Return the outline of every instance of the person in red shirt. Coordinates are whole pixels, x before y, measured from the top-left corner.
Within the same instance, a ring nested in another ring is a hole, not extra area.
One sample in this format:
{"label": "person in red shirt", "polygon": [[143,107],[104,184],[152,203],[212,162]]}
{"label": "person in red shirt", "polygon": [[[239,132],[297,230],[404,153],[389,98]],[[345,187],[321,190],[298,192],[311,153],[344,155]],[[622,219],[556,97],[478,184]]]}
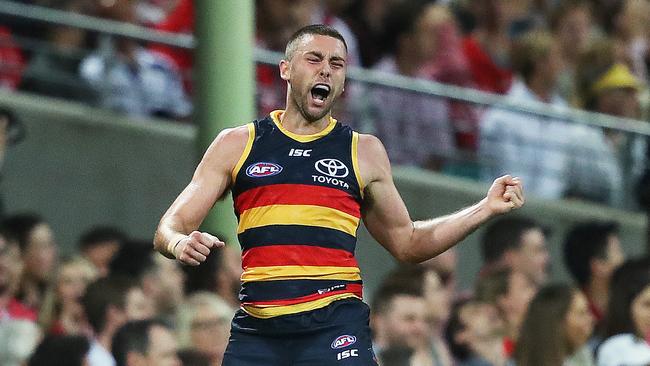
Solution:
{"label": "person in red shirt", "polygon": [[512,73],[509,63],[509,55],[511,43],[507,32],[509,23],[503,3],[495,0],[481,0],[474,2],[474,12],[477,23],[475,29],[463,41],[463,50],[468,61],[474,83],[479,89],[490,92],[502,94],[508,92],[512,79]]}
{"label": "person in red shirt", "polygon": [[[193,34],[195,25],[194,18],[194,9],[193,0],[180,0],[175,9],[161,22],[153,26],[156,30],[168,32],[178,33]],[[166,56],[175,64],[182,75],[185,89],[188,93],[192,93],[192,84],[191,75],[193,63],[193,55],[192,50],[182,49],[160,44],[153,44],[150,48],[151,50]]]}
{"label": "person in red shirt", "polygon": [[9,29],[3,26],[0,26],[0,89],[6,89],[15,90],[20,82],[25,65],[25,60],[21,50],[15,42]]}

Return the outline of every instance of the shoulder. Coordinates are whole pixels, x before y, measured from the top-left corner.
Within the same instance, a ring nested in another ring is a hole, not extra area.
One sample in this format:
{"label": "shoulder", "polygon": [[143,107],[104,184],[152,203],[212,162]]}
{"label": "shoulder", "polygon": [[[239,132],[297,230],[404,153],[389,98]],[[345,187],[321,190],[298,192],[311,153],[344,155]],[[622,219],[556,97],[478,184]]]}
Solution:
{"label": "shoulder", "polygon": [[375,136],[368,134],[359,134],[358,149],[358,157],[360,172],[367,185],[386,176],[391,174],[390,162],[385,148],[381,141]]}
{"label": "shoulder", "polygon": [[227,166],[234,165],[244,151],[249,140],[249,124],[239,126],[222,130],[214,139],[205,153],[204,160],[210,160],[214,159],[226,163]]}

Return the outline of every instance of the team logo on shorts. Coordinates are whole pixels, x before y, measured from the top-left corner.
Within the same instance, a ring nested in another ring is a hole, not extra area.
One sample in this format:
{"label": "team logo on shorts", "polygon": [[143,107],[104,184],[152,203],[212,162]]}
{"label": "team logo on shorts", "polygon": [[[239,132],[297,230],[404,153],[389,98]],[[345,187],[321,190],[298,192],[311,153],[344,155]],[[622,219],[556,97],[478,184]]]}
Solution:
{"label": "team logo on shorts", "polygon": [[283,170],[282,166],[274,163],[264,162],[258,162],[250,165],[246,170],[246,175],[252,178],[258,178],[272,176],[279,174]]}
{"label": "team logo on shorts", "polygon": [[353,345],[356,341],[356,337],[352,335],[341,335],[334,340],[331,345],[332,350],[333,349],[339,349],[347,347]]}

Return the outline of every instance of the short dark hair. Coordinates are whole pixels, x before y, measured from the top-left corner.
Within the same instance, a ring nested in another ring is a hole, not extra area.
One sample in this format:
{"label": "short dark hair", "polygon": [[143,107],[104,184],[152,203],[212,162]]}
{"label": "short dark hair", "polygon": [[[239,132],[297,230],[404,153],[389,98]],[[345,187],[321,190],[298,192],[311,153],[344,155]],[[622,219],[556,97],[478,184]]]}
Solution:
{"label": "short dark hair", "polygon": [[540,229],[547,234],[547,230],[534,220],[523,216],[509,216],[497,220],[488,226],[483,236],[481,249],[482,251],[482,257],[485,264],[492,264],[500,260],[504,254],[509,250],[519,248],[521,242],[521,238],[524,232],[533,229]]}
{"label": "short dark hair", "polygon": [[435,2],[432,0],[411,0],[407,1],[401,1],[392,5],[384,19],[385,28],[383,37],[388,47],[389,52],[394,53],[398,52],[399,39],[403,35],[413,33],[417,24],[417,20],[422,16],[424,8],[428,5]]}
{"label": "short dark hair", "polygon": [[110,276],[98,280],[90,284],[87,288],[82,300],[82,304],[88,321],[95,333],[101,333],[105,328],[107,308],[111,305],[121,309],[125,308],[128,291],[135,286],[135,283],[126,277],[120,276]]}
{"label": "short dark hair", "polygon": [[550,53],[555,40],[552,35],[548,32],[540,30],[533,30],[522,35],[514,41],[511,51],[511,55],[512,69],[518,73],[526,83],[530,82],[534,74],[538,69],[539,62]]}
{"label": "short dark hair", "polygon": [[112,226],[95,226],[88,230],[82,234],[79,240],[79,249],[84,250],[93,247],[101,243],[111,241],[115,241],[121,244],[126,241],[127,235],[123,231],[116,227]]}
{"label": "short dark hair", "polygon": [[461,312],[464,307],[471,304],[481,302],[466,298],[461,298],[453,304],[450,318],[445,329],[444,335],[450,350],[455,359],[462,362],[468,361],[468,359],[472,353],[470,349],[467,345],[457,342],[456,335],[464,330],[466,327],[461,318]]}
{"label": "short dark hair", "polygon": [[109,266],[111,274],[127,276],[138,281],[142,280],[142,276],[156,267],[153,257],[154,253],[153,248],[149,241],[145,240],[129,240],[122,245],[120,249],[112,259]]}
{"label": "short dark hair", "polygon": [[613,234],[618,234],[619,226],[616,222],[610,221],[588,221],[577,224],[571,228],[566,237],[563,248],[564,252],[564,261],[567,268],[579,285],[583,286],[587,284],[591,278],[591,260],[597,258],[606,260],[608,237]]}
{"label": "short dark hair", "polygon": [[614,272],[610,281],[610,287],[609,302],[605,319],[605,337],[607,338],[618,334],[627,333],[631,333],[639,336],[634,324],[631,313],[631,307],[632,303],[635,299],[646,287],[650,286],[650,256],[637,258],[626,261]]}
{"label": "short dark hair", "polygon": [[421,266],[409,265],[402,265],[395,268],[386,275],[379,287],[375,292],[371,306],[372,311],[376,313],[382,314],[388,311],[392,303],[393,299],[399,296],[423,297],[423,291],[424,275],[428,269]]}
{"label": "short dark hair", "polygon": [[90,342],[86,337],[79,335],[49,335],[41,341],[27,363],[28,366],[80,366],[84,365],[84,360],[90,349]]}
{"label": "short dark hair", "polygon": [[287,43],[285,51],[285,57],[288,61],[291,59],[295,50],[297,40],[301,39],[304,35],[320,35],[327,36],[338,39],[344,44],[346,51],[348,50],[347,44],[343,36],[335,29],[327,25],[321,24],[312,24],[299,29],[292,35]]}
{"label": "short dark hair", "polygon": [[33,229],[38,225],[45,222],[43,218],[39,215],[34,213],[26,213],[22,214],[18,214],[8,217],[2,221],[2,231],[8,240],[12,241],[16,241],[22,251],[25,250],[29,240],[29,237]]}
{"label": "short dark hair", "polygon": [[160,320],[154,319],[148,319],[129,322],[122,326],[113,336],[112,341],[111,351],[117,366],[126,366],[126,360],[129,352],[136,352],[145,355],[149,352],[150,330],[155,326],[159,326],[164,328],[171,329],[168,325]]}

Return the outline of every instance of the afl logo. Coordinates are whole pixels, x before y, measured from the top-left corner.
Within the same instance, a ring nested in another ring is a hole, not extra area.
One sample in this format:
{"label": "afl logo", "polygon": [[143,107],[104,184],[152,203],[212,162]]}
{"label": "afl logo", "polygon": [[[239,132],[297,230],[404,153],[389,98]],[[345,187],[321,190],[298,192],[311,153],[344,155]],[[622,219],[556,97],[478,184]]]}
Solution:
{"label": "afl logo", "polygon": [[279,174],[282,170],[282,166],[273,163],[263,162],[259,162],[250,165],[246,170],[246,175],[252,178],[256,178],[265,177],[271,176]]}
{"label": "afl logo", "polygon": [[350,346],[356,342],[356,337],[352,335],[341,335],[334,340],[331,345],[332,350],[333,349],[339,349],[344,348]]}
{"label": "afl logo", "polygon": [[322,174],[328,175],[328,176],[336,178],[342,178],[348,176],[349,172],[348,167],[338,159],[329,158],[318,160],[315,164],[315,169]]}

